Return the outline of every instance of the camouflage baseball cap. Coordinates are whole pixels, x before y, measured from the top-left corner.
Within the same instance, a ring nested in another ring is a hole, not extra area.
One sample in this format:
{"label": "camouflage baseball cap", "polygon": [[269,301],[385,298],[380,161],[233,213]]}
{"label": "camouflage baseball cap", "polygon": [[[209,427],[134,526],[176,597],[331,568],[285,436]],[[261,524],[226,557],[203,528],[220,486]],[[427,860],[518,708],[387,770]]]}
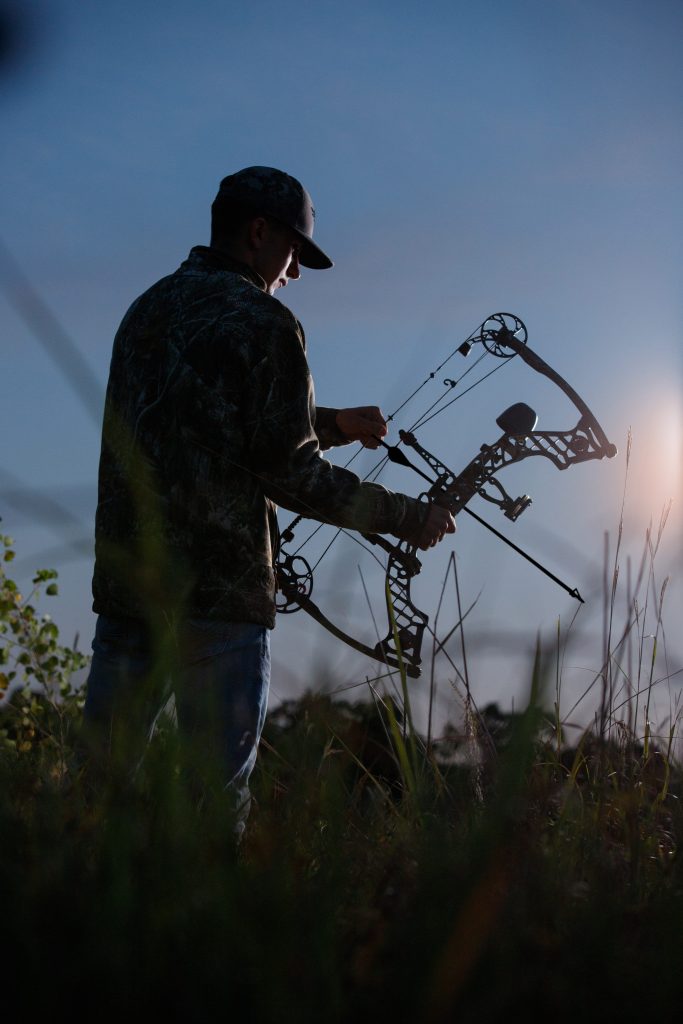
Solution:
{"label": "camouflage baseball cap", "polygon": [[297,179],[278,169],[262,166],[251,166],[226,177],[221,181],[217,197],[242,202],[290,227],[302,238],[303,244],[299,258],[300,265],[313,269],[327,269],[333,266],[332,260],[312,241],[315,213],[310,195]]}

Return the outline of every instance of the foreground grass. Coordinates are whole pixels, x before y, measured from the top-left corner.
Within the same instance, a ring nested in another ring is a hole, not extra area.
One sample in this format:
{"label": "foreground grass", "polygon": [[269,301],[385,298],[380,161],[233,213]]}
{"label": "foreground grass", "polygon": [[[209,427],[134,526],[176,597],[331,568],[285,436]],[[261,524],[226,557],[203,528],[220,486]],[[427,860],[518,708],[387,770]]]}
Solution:
{"label": "foreground grass", "polygon": [[[561,734],[559,669],[554,713],[543,713],[539,662],[529,669],[530,705],[518,715],[470,707],[463,733],[452,727],[439,742],[411,731],[409,714],[386,697],[350,705],[313,693],[270,714],[252,783],[253,805],[243,842],[235,846],[232,805],[219,786],[198,791],[186,769],[191,757],[168,720],[161,723],[137,772],[126,762],[103,769],[90,755],[82,725],[82,697],[70,684],[84,657],[60,645],[57,627],[0,571],[0,686],[14,691],[0,703],[0,892],[3,989],[29,1019],[66,1012],[117,1021],[133,1010],[152,1019],[211,1020],[237,1016],[250,1022],[447,1021],[498,1022],[516,1014],[533,1021],[674,1019],[680,1002],[678,973],[683,954],[682,771],[674,756],[676,714],[665,746],[659,748],[648,723],[656,654],[626,675],[630,639],[661,634],[661,597],[654,630],[637,602],[628,625],[612,640],[612,618],[606,618],[601,710],[594,728],[569,748]],[[53,572],[43,571],[33,580],[37,589],[56,594]],[[646,714],[643,741],[637,740],[638,702]],[[5,539],[5,562],[12,560],[11,542]]]}
{"label": "foreground grass", "polygon": [[221,793],[197,806],[177,770],[179,752],[171,729],[159,732],[136,779],[122,773],[97,779],[78,758],[79,713],[76,699],[61,706],[60,740],[56,743],[49,705],[31,714],[44,725],[22,753],[10,744],[28,716],[20,693],[3,709],[6,742],[0,756],[1,882],[4,984],[17,989],[24,1012],[47,1013],[97,1003],[97,1017],[113,1018],[128,1010],[209,1020],[247,1006],[249,1021],[341,1021],[361,1019],[499,1021],[514,1011],[532,1019],[635,1019],[647,1013],[669,1019],[679,997],[678,972],[683,952],[683,874],[681,863],[680,771],[659,753],[631,743],[601,743],[588,734],[574,751],[540,740],[542,717],[533,705],[519,716],[488,716],[505,727],[478,765],[459,763],[457,739],[426,754],[418,738],[413,785],[408,789],[383,705],[343,705],[315,695],[283,706],[270,718],[253,787],[254,805],[244,842],[235,849],[230,808]]}

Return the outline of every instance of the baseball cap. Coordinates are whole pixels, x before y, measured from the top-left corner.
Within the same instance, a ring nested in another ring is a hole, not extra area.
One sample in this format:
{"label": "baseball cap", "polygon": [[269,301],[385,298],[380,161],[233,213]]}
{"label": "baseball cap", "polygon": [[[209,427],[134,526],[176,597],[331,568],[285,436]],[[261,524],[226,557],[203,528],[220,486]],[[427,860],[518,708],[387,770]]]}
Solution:
{"label": "baseball cap", "polygon": [[303,244],[299,257],[299,264],[312,269],[327,269],[333,266],[333,262],[313,241],[312,237],[315,217],[315,212],[310,195],[297,179],[279,169],[263,166],[250,166],[222,179],[216,199],[225,199],[244,203],[292,228],[302,240]]}

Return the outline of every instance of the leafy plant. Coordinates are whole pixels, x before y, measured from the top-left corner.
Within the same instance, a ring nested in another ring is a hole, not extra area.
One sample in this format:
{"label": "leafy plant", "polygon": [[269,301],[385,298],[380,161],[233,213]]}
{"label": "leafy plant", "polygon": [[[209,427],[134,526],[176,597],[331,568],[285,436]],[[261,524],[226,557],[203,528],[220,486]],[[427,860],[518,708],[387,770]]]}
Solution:
{"label": "leafy plant", "polygon": [[58,756],[50,768],[55,772],[63,772],[68,745],[67,734],[71,725],[78,719],[83,705],[83,695],[72,683],[75,673],[87,666],[89,659],[76,649],[61,644],[57,625],[49,614],[37,612],[41,596],[52,598],[58,594],[57,572],[52,569],[38,570],[32,580],[32,591],[25,597],[21,594],[17,584],[6,572],[15,555],[12,538],[1,535],[3,555],[0,565],[0,697],[0,747],[21,757],[49,747]]}

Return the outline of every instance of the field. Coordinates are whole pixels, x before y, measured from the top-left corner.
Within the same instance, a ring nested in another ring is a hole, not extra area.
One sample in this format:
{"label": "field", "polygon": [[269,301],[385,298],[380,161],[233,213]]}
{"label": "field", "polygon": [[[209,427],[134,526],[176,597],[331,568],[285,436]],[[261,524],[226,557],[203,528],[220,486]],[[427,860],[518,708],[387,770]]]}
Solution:
{"label": "field", "polygon": [[[210,1020],[238,1015],[250,1021],[502,1021],[517,1013],[529,1020],[672,1020],[680,1002],[678,974],[683,956],[683,826],[677,707],[659,735],[648,724],[655,660],[645,664],[641,640],[646,631],[660,637],[662,601],[653,597],[623,629],[610,622],[600,715],[575,743],[563,735],[555,657],[540,651],[529,669],[529,705],[514,715],[493,705],[478,710],[465,694],[465,715],[436,738],[420,736],[411,724],[408,686],[397,699],[368,688],[366,700],[350,704],[315,692],[276,708],[269,718],[252,782],[253,805],[244,839],[235,844],[231,801],[221,787],[206,785],[199,797],[186,769],[193,752],[184,750],[170,716],[160,722],[143,760],[134,773],[126,760],[100,764],[90,753],[81,720],[82,696],[70,683],[84,657],[61,644],[56,624],[37,611],[44,594],[56,596],[55,573],[36,575],[34,594],[23,598],[9,576],[3,573],[0,610],[1,680],[9,693],[0,706],[0,880],[5,994],[15,993],[24,1017],[67,1012],[114,1020],[133,1008],[144,1016]],[[624,677],[624,641],[630,634],[638,651],[632,679]],[[643,577],[649,595],[658,537],[650,537]],[[6,537],[4,569],[9,570],[14,549]]]}

